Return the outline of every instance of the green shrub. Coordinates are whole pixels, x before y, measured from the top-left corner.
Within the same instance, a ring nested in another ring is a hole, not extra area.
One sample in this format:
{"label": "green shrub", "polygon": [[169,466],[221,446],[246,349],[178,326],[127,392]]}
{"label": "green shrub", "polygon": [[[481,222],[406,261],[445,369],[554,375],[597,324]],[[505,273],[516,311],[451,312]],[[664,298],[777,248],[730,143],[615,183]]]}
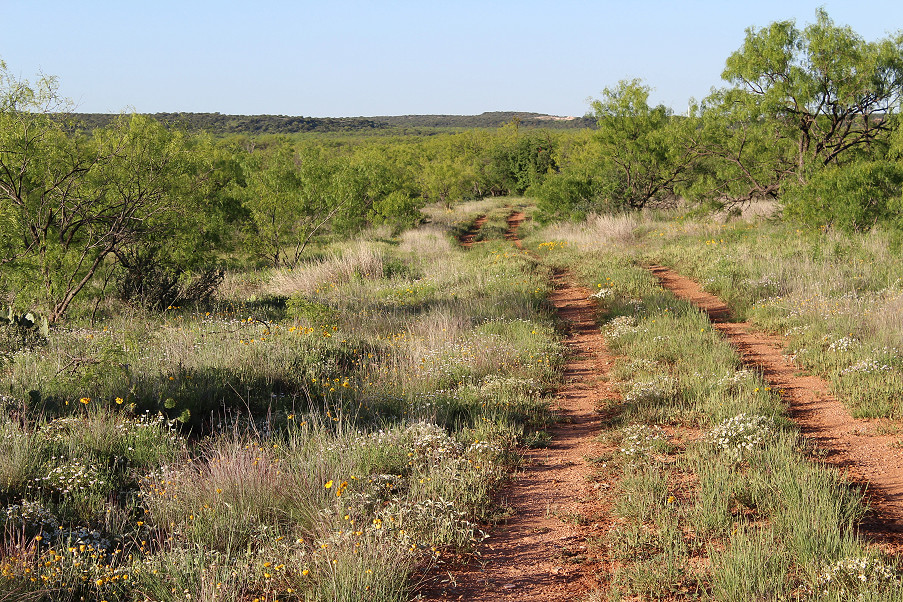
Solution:
{"label": "green shrub", "polygon": [[545,220],[551,221],[561,219],[582,219],[586,214],[600,209],[597,202],[595,188],[592,180],[587,178],[580,178],[573,176],[556,175],[546,178],[540,185],[532,186],[529,192],[537,197],[540,216]]}
{"label": "green shrub", "polygon": [[895,163],[883,161],[858,162],[848,166],[827,168],[813,176],[807,183],[789,188],[783,196],[784,212],[787,217],[811,226],[822,227],[835,227],[845,232],[864,231],[879,223],[903,225],[903,199],[900,194],[903,183],[903,167]]}
{"label": "green shrub", "polygon": [[286,313],[288,317],[308,323],[314,327],[325,328],[336,324],[338,320],[338,316],[337,312],[326,304],[310,300],[299,294],[294,294],[286,301]]}

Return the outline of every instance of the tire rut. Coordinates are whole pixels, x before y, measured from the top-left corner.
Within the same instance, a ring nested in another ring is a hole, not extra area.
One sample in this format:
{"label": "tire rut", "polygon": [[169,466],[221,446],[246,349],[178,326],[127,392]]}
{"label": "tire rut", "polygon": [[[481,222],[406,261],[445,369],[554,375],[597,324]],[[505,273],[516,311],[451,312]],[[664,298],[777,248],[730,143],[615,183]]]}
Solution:
{"label": "tire rut", "polygon": [[476,238],[482,228],[488,220],[488,215],[478,215],[466,232],[459,236],[458,240],[460,245],[465,248],[470,248],[477,242]]}
{"label": "tire rut", "polygon": [[[604,567],[605,558],[596,556],[587,539],[608,532],[607,515],[589,478],[594,470],[588,458],[598,457],[610,448],[596,439],[604,420],[596,408],[619,395],[604,380],[614,360],[596,323],[596,307],[588,289],[574,285],[571,273],[557,269],[553,276],[554,290],[550,298],[568,330],[564,343],[569,351],[562,384],[554,400],[555,409],[561,420],[548,429],[552,439],[546,448],[522,450],[522,468],[497,495],[497,504],[510,509],[510,517],[491,529],[489,537],[478,547],[476,558],[469,567],[448,571],[421,592],[426,600],[454,600],[512,602],[537,601],[550,602],[575,600],[598,585],[597,576]],[[517,229],[525,216],[514,211],[508,218],[510,241],[519,248]]]}
{"label": "tire rut", "polygon": [[903,454],[897,437],[875,434],[874,422],[853,418],[841,402],[834,397],[827,382],[822,378],[804,373],[783,354],[783,339],[757,331],[750,323],[732,321],[730,308],[716,296],[704,291],[698,283],[663,266],[651,265],[646,267],[659,281],[663,287],[707,313],[713,325],[738,351],[745,364],[760,371],[773,388],[777,389],[788,408],[789,413],[806,437],[815,442],[824,462],[846,473],[853,481],[865,486],[873,511],[861,526],[861,531],[889,553],[900,555],[903,548]]}

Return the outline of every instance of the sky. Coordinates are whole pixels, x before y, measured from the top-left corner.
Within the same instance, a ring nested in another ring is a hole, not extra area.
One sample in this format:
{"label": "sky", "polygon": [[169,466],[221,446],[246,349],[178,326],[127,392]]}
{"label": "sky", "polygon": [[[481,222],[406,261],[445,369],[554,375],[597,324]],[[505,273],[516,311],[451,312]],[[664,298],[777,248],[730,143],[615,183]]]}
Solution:
{"label": "sky", "polygon": [[294,1],[168,0],[142,1],[0,0],[0,58],[14,77],[33,81],[39,73],[58,77],[60,95],[73,101],[78,112],[218,112],[226,114],[273,114],[326,117],[426,114],[477,114],[487,111],[524,111],[576,117],[589,111],[589,101],[624,79],[640,78],[653,89],[650,100],[684,113],[690,98],[702,99],[717,85],[727,57],[741,46],[747,27],[761,28],[774,21],[792,19],[801,27],[814,21],[816,8],[822,5],[837,25],[848,25],[866,40],[878,40],[903,28],[903,1],[875,0],[868,2],[771,0],[595,1],[560,0],[552,3],[527,0]]}

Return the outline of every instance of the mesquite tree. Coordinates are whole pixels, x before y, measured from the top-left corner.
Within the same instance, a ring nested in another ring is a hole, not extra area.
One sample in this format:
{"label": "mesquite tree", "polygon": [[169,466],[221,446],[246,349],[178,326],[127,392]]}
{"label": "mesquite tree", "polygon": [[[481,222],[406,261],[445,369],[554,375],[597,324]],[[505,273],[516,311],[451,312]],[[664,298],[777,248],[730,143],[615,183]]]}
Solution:
{"label": "mesquite tree", "polygon": [[190,169],[185,168],[189,159],[180,136],[145,116],[123,116],[112,125],[87,136],[72,132],[73,125],[66,120],[53,78],[43,78],[34,85],[11,77],[0,63],[0,263],[3,267],[0,285],[12,302],[39,304],[51,322],[58,321],[103,266],[150,238],[173,234],[173,225],[189,225],[191,219],[175,219],[178,213],[192,214],[187,205]]}
{"label": "mesquite tree", "polygon": [[601,99],[591,101],[598,124],[595,140],[599,147],[600,170],[596,177],[602,196],[607,199],[609,207],[637,209],[669,199],[677,186],[684,180],[694,160],[694,154],[684,143],[686,123],[679,118],[675,118],[664,105],[650,106],[648,100],[651,89],[638,79],[621,81],[615,88],[605,88]]}
{"label": "mesquite tree", "polygon": [[724,99],[737,114],[737,121],[748,123],[771,120],[780,125],[780,134],[793,145],[795,174],[799,181],[805,181],[813,168],[839,162],[856,150],[865,150],[874,145],[885,146],[892,127],[890,116],[898,111],[903,93],[903,33],[874,42],[866,42],[848,26],[836,26],[823,9],[818,9],[816,22],[800,30],[792,21],[775,22],[763,29],[748,28],[743,46],[728,58],[722,77],[734,86]]}

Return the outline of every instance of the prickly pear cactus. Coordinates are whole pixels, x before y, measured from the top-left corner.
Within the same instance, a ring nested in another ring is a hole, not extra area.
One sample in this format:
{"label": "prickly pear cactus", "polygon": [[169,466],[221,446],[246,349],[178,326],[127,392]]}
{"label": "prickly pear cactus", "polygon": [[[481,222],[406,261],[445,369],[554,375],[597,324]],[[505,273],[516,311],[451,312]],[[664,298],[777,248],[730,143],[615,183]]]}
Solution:
{"label": "prickly pear cactus", "polygon": [[31,312],[21,313],[17,312],[10,305],[5,313],[0,313],[0,358],[7,357],[20,351],[34,348],[46,344],[49,333],[49,323],[47,318]]}

